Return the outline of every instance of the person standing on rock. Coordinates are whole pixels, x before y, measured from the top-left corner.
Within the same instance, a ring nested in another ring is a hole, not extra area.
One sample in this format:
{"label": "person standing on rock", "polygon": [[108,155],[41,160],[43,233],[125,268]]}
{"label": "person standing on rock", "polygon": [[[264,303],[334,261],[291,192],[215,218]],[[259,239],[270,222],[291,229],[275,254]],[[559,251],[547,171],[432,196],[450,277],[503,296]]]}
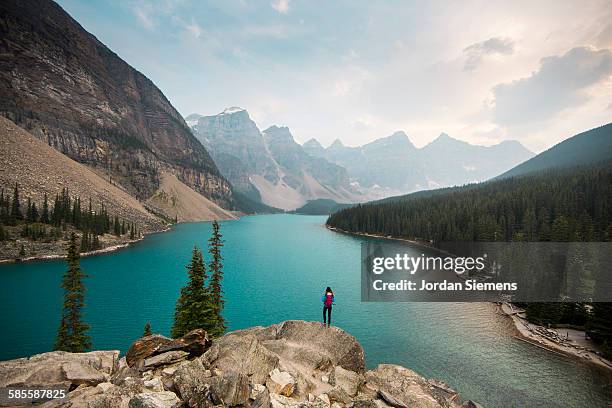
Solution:
{"label": "person standing on rock", "polygon": [[327,287],[323,296],[322,295],[323,309],[323,317],[324,325],[331,326],[331,320],[332,306],[335,300],[333,290],[329,287]]}

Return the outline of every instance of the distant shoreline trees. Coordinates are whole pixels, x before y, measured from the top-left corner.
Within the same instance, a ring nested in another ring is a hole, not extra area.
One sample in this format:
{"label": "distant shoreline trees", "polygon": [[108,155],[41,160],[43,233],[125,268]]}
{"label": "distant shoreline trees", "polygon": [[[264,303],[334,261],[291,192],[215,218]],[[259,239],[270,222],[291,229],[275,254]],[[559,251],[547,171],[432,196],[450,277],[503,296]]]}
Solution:
{"label": "distant shoreline trees", "polygon": [[206,266],[202,252],[195,245],[192,251],[192,257],[190,262],[187,266],[189,281],[182,289],[175,308],[174,323],[172,329],[172,338],[178,338],[192,330],[199,328],[204,329],[214,337],[222,335],[226,329],[226,325],[221,313],[224,305],[222,287],[223,269],[221,251],[223,243],[218,222],[213,220],[213,231],[209,243],[209,253],[211,257],[209,267],[211,274],[209,279],[206,270]]}

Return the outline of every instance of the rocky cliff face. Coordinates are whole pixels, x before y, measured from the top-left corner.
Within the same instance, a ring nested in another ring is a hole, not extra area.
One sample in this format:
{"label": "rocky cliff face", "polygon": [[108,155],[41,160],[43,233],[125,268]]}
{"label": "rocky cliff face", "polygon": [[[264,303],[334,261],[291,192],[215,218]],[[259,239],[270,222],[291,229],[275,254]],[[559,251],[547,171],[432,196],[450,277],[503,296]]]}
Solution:
{"label": "rocky cliff face", "polygon": [[[230,333],[211,342],[203,330],[196,330],[175,341],[158,335],[145,337],[134,343],[124,358],[119,359],[119,351],[109,351],[78,354],[55,352],[0,363],[0,387],[53,387],[67,392],[66,399],[43,402],[42,407],[136,407],[159,408],[234,406],[265,408],[298,407],[337,408],[349,407],[362,408],[460,408],[475,408],[479,405],[471,401],[461,402],[458,394],[440,381],[425,379],[409,369],[400,366],[383,364],[372,370],[366,370],[363,348],[353,336],[337,328],[326,328],[318,322],[288,321],[268,327],[259,327]],[[23,399],[11,403],[26,405],[32,401]]]}
{"label": "rocky cliff face", "polygon": [[142,74],[134,69],[86,31],[54,2],[46,0],[7,0],[0,3],[0,114],[7,117],[53,147],[72,158],[93,167],[119,182],[140,199],[149,197],[158,187],[160,169],[167,169],[178,175],[183,182],[217,202],[228,204],[231,200],[230,184],[222,177],[205,149],[191,133],[184,120],[155,85]]}
{"label": "rocky cliff face", "polygon": [[221,172],[241,192],[254,199],[274,207],[290,210],[299,207],[309,200],[320,198],[327,198],[342,202],[353,202],[360,199],[359,192],[352,187],[345,169],[322,158],[309,155],[300,145],[295,142],[288,128],[274,126],[262,132],[244,109],[234,107],[212,116],[190,115],[186,119],[196,136],[211,153]]}
{"label": "rocky cliff face", "polygon": [[346,147],[338,140],[325,149],[314,139],[304,144],[304,149],[311,155],[324,158],[346,168],[351,179],[359,184],[360,188],[372,198],[377,198],[408,193],[415,191],[457,185],[486,180],[496,176],[533,156],[534,155],[518,142],[508,141],[489,147],[473,145],[452,138],[445,133],[423,148],[419,149],[414,146],[404,132],[397,132],[392,135],[358,147]]}

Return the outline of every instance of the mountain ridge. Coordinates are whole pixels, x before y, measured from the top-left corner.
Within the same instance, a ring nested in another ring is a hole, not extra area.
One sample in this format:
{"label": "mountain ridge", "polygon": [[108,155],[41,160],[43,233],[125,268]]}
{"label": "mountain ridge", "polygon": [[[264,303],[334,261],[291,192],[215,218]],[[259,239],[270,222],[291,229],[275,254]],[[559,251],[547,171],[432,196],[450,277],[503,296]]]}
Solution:
{"label": "mountain ridge", "polygon": [[505,141],[493,146],[484,146],[474,145],[454,138],[443,132],[437,138],[421,148],[416,148],[404,131],[397,131],[389,136],[377,139],[360,146],[352,147],[344,146],[338,138],[326,149],[315,139],[311,139],[302,146],[309,154],[324,158],[346,168],[352,181],[358,183],[359,187],[368,194],[370,199],[377,199],[421,190],[465,184],[485,180],[500,174],[534,155],[518,141]]}
{"label": "mountain ridge", "polygon": [[230,180],[237,190],[251,199],[273,207],[290,210],[300,207],[310,200],[320,198],[331,199],[341,202],[356,201],[359,197],[358,192],[354,190],[344,168],[319,157],[309,155],[300,144],[295,141],[288,127],[273,125],[261,132],[244,108],[229,108],[216,115],[206,115],[192,114],[186,117],[194,134],[211,153],[222,174]]}
{"label": "mountain ridge", "polygon": [[59,151],[118,182],[133,195],[142,200],[151,196],[159,186],[159,176],[164,169],[174,173],[186,184],[219,204],[232,206],[231,186],[222,176],[207,151],[191,133],[183,118],[151,80],[128,64],[88,32],[56,3],[42,0],[6,0],[0,6],[0,113]]}

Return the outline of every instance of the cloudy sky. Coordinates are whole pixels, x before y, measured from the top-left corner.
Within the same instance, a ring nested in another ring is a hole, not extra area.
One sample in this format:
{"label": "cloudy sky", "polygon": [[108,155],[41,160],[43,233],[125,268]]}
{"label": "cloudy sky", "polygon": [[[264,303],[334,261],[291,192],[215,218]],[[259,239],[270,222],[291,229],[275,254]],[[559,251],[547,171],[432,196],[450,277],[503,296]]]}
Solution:
{"label": "cloudy sky", "polygon": [[417,146],[425,145],[443,132],[472,143],[490,145],[505,139],[517,139],[534,151],[540,151],[576,133],[612,121],[612,6],[610,1],[433,1],[225,0],[202,1],[194,0],[100,0],[92,1],[62,0],[58,2],[80,23],[125,60],[153,80],[182,114],[215,114],[232,105],[246,108],[262,130],[273,124],[289,126],[297,141],[303,142],[315,136],[324,146],[339,138],[347,145],[358,145],[403,129]]}

